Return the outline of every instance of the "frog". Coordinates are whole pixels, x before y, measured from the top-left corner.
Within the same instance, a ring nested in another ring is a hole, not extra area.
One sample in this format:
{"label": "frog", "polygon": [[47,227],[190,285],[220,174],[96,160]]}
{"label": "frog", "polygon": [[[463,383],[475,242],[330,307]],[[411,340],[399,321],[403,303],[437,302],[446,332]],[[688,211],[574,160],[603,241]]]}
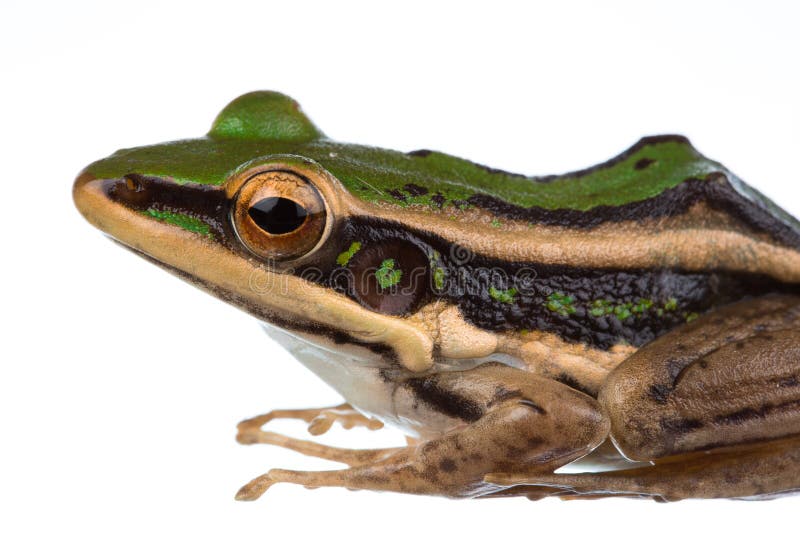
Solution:
{"label": "frog", "polygon": [[[272,338],[342,396],[344,403],[333,407],[275,410],[240,422],[236,440],[245,445],[270,444],[344,465],[329,471],[272,469],[243,485],[235,498],[255,501],[276,483],[464,498],[510,497],[579,499],[605,497],[635,497],[669,501],[691,498],[774,498],[800,490],[800,222],[679,135],[650,135],[603,164],[560,175],[529,176],[500,170],[433,150],[398,151],[335,141],[324,135],[292,98],[274,91],[257,91],[237,97],[220,112],[206,136],[122,150],[88,165],[73,182],[73,201],[82,215],[117,244],[259,320]],[[282,418],[305,420],[313,437],[337,425],[377,430],[388,424],[408,437],[402,447],[345,449],[269,431],[268,422]]]}

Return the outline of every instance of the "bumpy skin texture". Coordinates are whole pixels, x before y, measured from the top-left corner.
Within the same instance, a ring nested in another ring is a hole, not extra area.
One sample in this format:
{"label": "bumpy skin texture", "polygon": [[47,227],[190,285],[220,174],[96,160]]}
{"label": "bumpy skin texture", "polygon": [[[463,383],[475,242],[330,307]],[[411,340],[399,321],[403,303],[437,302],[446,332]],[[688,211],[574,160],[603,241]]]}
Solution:
{"label": "bumpy skin texture", "polygon": [[[139,255],[279,329],[271,334],[344,396],[348,404],[322,409],[275,411],[240,423],[238,439],[243,444],[272,444],[349,465],[349,469],[321,472],[273,470],[242,487],[237,498],[250,501],[278,482],[461,497],[509,496],[583,498],[617,495],[675,499],[697,497],[768,497],[800,489],[800,337],[800,224],[721,165],[704,157],[681,136],[647,137],[608,163],[561,176],[529,178],[427,150],[407,153],[335,142],[325,137],[288,97],[266,91],[241,96],[222,111],[206,137],[123,150],[90,165],[74,183],[75,203],[88,220]],[[385,422],[399,425],[411,436],[408,446],[374,450],[338,449],[269,432],[261,427],[277,417],[302,418],[316,436],[335,423],[377,429]],[[263,197],[301,208],[290,215],[302,224],[291,232],[272,234],[252,220],[250,199]],[[558,467],[576,460],[616,470],[608,473],[552,474]]]}

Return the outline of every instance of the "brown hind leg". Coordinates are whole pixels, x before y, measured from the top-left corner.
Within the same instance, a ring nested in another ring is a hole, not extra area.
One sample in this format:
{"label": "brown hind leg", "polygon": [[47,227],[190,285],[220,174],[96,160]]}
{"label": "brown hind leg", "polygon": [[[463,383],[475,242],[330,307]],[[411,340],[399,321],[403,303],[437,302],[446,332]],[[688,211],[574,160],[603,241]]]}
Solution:
{"label": "brown hind leg", "polygon": [[647,345],[611,373],[600,394],[599,401],[612,421],[611,436],[626,457],[641,461],[654,461],[654,466],[599,473],[562,474],[525,477],[501,472],[487,476],[485,481],[502,485],[542,485],[581,495],[645,495],[667,500],[718,497],[766,497],[800,490],[800,298],[791,296],[770,296],[743,302],[715,311]]}
{"label": "brown hind leg", "polygon": [[512,470],[519,473],[549,472],[588,453],[607,437],[608,421],[602,415],[595,400],[562,384],[501,365],[485,365],[468,371],[443,373],[429,376],[407,388],[402,383],[398,389],[417,393],[418,405],[432,411],[445,410],[450,417],[460,418],[461,422],[439,437],[413,446],[404,447],[348,469],[332,471],[309,472],[274,469],[245,485],[236,496],[241,500],[254,500],[275,483],[286,482],[312,487],[329,486],[457,497],[471,497],[488,494],[503,488],[483,481],[485,473]]}
{"label": "brown hind leg", "polygon": [[565,498],[592,498],[618,496],[651,497],[657,500],[668,501],[690,498],[769,498],[800,491],[800,436],[762,443],[715,450],[711,453],[705,451],[666,458],[656,462],[653,466],[597,473],[549,474],[523,479],[515,475],[498,473],[487,475],[485,481],[503,486],[518,485],[510,490],[526,496],[539,496],[555,495]]}

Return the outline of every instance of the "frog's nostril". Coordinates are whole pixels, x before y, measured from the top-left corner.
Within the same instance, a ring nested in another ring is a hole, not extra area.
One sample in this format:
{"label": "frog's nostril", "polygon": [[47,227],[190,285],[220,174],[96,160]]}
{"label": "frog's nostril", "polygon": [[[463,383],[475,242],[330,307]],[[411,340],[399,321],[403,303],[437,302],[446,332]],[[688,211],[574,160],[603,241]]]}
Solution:
{"label": "frog's nostril", "polygon": [[143,209],[148,208],[153,199],[153,187],[149,187],[146,181],[142,176],[135,174],[127,174],[120,179],[110,180],[104,184],[104,189],[108,197],[112,200],[119,202],[136,209]]}
{"label": "frog's nostril", "polygon": [[129,192],[140,192],[143,188],[141,183],[137,177],[133,175],[128,175],[124,177],[124,181],[126,188]]}

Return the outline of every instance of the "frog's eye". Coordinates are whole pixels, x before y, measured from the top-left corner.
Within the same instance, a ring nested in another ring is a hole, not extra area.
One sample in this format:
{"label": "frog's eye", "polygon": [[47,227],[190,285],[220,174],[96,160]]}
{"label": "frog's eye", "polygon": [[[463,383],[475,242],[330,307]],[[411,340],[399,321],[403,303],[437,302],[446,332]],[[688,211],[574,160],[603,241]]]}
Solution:
{"label": "frog's eye", "polygon": [[324,234],[326,219],[325,203],[314,185],[299,175],[285,171],[270,171],[255,175],[242,185],[236,197],[232,217],[236,232],[243,244],[255,254],[265,259],[284,260],[299,258],[314,249]]}

